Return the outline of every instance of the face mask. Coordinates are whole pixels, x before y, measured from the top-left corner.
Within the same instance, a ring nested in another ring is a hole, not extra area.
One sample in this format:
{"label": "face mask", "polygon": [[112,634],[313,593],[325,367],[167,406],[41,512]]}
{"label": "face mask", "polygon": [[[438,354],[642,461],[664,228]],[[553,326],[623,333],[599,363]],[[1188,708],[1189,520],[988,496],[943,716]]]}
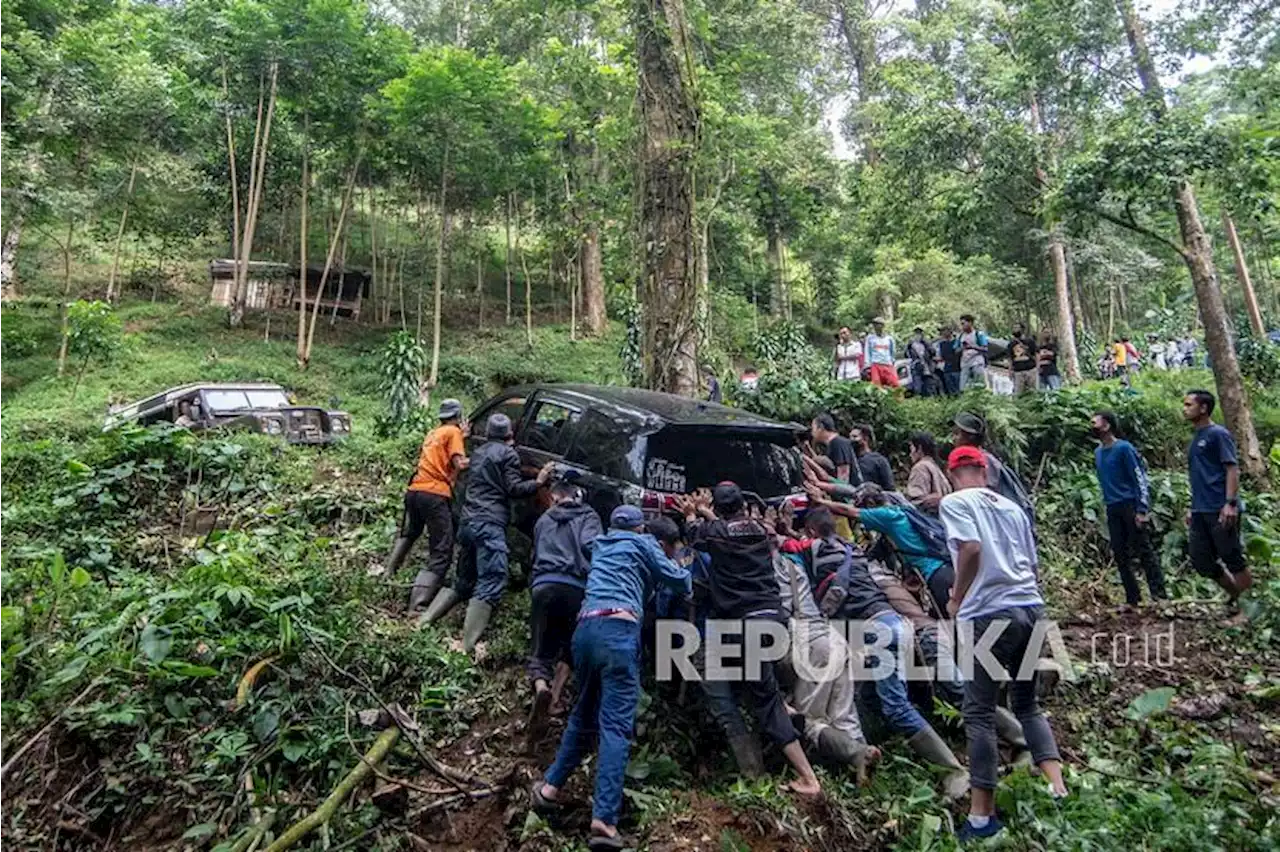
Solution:
{"label": "face mask", "polygon": [[1096,438],[1101,438],[1104,434],[1102,430],[1095,426],[1090,426],[1090,433]]}

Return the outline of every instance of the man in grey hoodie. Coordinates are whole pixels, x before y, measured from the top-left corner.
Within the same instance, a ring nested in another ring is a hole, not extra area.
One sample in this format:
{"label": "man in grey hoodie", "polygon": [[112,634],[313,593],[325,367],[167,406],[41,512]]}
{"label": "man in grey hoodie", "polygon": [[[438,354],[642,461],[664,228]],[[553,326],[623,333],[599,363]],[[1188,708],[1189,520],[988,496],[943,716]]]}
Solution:
{"label": "man in grey hoodie", "polygon": [[544,734],[549,709],[558,699],[568,677],[572,638],[585,591],[593,542],[603,531],[599,516],[591,506],[584,504],[578,471],[570,469],[562,472],[553,480],[550,493],[553,504],[536,522],[533,535],[534,546],[531,576],[531,640],[528,670],[534,691],[534,702],[527,729],[528,745],[533,748]]}

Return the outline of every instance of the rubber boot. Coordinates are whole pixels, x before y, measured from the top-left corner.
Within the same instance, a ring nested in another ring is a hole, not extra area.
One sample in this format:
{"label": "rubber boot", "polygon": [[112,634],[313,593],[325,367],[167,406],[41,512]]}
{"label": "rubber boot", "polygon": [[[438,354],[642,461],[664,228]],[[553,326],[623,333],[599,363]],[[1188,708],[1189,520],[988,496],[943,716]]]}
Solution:
{"label": "rubber boot", "polygon": [[417,614],[429,603],[433,601],[444,580],[439,575],[423,569],[415,579],[411,592],[408,605],[408,610],[411,615]]}
{"label": "rubber boot", "polygon": [[400,536],[395,540],[391,553],[382,569],[381,576],[386,577],[394,576],[404,562],[413,546],[413,542],[406,537]]}
{"label": "rubber boot", "polygon": [[439,591],[431,601],[419,624],[432,624],[442,618],[457,604],[460,599],[459,595],[451,588],[444,588]]}
{"label": "rubber boot", "polygon": [[493,604],[473,598],[469,601],[466,613],[463,631],[463,649],[468,654],[473,653],[483,633],[489,622],[493,609]]}
{"label": "rubber boot", "polygon": [[933,764],[950,770],[943,780],[943,791],[948,800],[960,799],[969,789],[969,775],[945,742],[931,726],[927,726],[908,739],[908,744],[916,755]]}
{"label": "rubber boot", "polygon": [[868,779],[871,753],[868,746],[845,732],[831,727],[825,727],[818,733],[817,752],[820,758],[829,762],[854,767],[859,783],[864,783]]}
{"label": "rubber boot", "polygon": [[1007,707],[997,706],[995,714],[995,727],[999,738],[1011,746],[1013,761],[1014,766],[1029,766],[1032,762],[1031,756],[1021,724],[1013,713]]}
{"label": "rubber boot", "polygon": [[730,748],[739,772],[744,778],[753,779],[761,777],[764,773],[763,757],[758,739],[752,734],[748,733],[729,738]]}

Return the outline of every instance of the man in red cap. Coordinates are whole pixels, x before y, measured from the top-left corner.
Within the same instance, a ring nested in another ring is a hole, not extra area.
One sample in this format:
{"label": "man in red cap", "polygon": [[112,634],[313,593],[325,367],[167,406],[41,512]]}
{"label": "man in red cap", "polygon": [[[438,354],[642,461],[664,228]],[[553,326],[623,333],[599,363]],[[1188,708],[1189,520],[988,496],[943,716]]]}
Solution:
{"label": "man in red cap", "polygon": [[[948,456],[948,469],[955,491],[940,501],[940,518],[944,524],[956,574],[947,610],[960,623],[962,637],[970,631],[974,647],[989,627],[1004,627],[991,647],[991,654],[1012,680],[1009,685],[1012,709],[1022,726],[1030,753],[1048,780],[1052,796],[1059,798],[1067,794],[1054,734],[1037,704],[1035,673],[1022,680],[1018,676],[1044,605],[1037,583],[1038,560],[1031,525],[1022,507],[988,487],[987,456],[979,446],[959,446]],[[977,658],[971,678],[966,682],[963,715],[968,740],[971,783],[971,814],[958,833],[961,840],[994,836],[1004,827],[995,814],[994,799],[999,759],[995,719],[1001,672],[990,672]]]}

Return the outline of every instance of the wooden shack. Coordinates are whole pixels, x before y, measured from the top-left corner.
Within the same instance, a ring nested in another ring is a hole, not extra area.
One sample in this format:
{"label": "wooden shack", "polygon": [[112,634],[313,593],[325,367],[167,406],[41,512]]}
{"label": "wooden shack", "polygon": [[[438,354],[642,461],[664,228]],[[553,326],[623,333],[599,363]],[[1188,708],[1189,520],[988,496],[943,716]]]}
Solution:
{"label": "wooden shack", "polygon": [[[296,265],[259,261],[250,261],[246,283],[246,310],[299,308],[302,296],[299,285],[299,269]],[[320,312],[336,313],[342,316],[359,317],[363,300],[369,295],[371,280],[369,273],[360,270],[333,268],[320,295]],[[212,283],[211,302],[230,308],[234,295],[236,261],[232,259],[217,259],[209,263]],[[307,275],[307,306],[309,311],[314,304],[323,272],[323,267],[308,266]]]}

